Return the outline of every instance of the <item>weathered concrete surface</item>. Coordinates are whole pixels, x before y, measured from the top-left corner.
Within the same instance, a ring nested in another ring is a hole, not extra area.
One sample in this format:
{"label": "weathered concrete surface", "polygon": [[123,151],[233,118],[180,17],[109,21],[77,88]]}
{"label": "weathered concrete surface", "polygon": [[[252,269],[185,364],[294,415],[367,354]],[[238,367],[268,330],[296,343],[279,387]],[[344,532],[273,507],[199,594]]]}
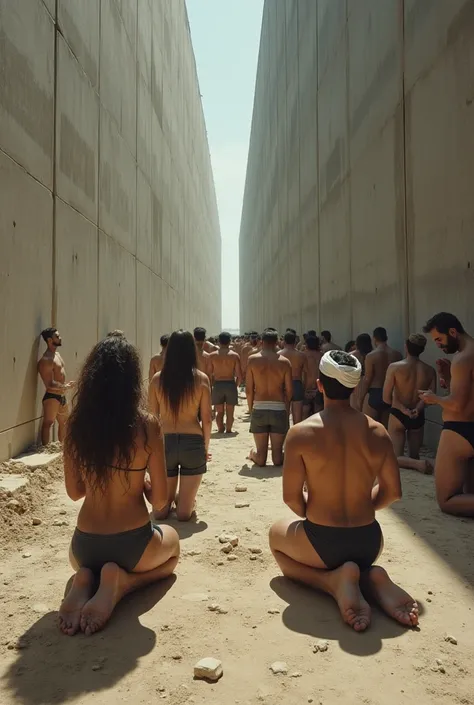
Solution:
{"label": "weathered concrete surface", "polygon": [[49,453],[42,452],[38,453],[31,453],[19,456],[14,459],[13,462],[22,464],[31,469],[37,469],[46,467],[61,457],[61,453]]}
{"label": "weathered concrete surface", "polygon": [[44,347],[37,335],[48,325],[57,325],[64,339],[63,353],[69,378],[75,378],[90,347],[111,329],[120,328],[139,346],[146,372],[150,355],[159,348],[159,336],[172,328],[202,325],[216,331],[220,324],[220,234],[208,145],[184,0],[14,0],[0,0],[0,311],[2,392],[7,403],[0,404],[0,460],[21,452],[37,436],[43,390],[36,373],[36,362]]}
{"label": "weathered concrete surface", "polygon": [[[471,331],[474,327],[474,242],[471,236],[474,224],[474,133],[472,126],[474,103],[474,4],[469,0],[428,2],[424,0],[267,0],[265,5],[240,240],[241,282],[241,327],[261,329],[265,326],[330,329],[339,344],[381,324],[388,329],[391,342],[401,348],[407,333],[419,330],[428,317],[440,310],[454,311]],[[439,427],[439,409],[429,409],[433,437]],[[433,363],[436,349],[430,343],[425,358]]]}

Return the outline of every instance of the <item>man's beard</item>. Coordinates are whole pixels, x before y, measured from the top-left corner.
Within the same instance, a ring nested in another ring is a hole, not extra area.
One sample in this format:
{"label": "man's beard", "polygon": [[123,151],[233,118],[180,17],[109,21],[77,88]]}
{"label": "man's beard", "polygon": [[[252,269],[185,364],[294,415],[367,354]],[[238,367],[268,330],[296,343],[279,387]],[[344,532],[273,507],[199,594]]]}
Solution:
{"label": "man's beard", "polygon": [[459,351],[459,343],[458,339],[448,334],[448,340],[447,345],[443,346],[443,351],[447,354],[453,354]]}
{"label": "man's beard", "polygon": [[62,346],[62,342],[56,342],[58,343],[54,343],[54,347],[57,348]]}

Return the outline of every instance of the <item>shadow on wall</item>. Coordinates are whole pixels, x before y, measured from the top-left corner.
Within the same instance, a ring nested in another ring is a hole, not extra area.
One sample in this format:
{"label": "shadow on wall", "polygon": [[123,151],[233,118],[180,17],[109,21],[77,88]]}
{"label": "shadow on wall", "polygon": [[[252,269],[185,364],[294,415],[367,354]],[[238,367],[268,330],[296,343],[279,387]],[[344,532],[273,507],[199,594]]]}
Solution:
{"label": "shadow on wall", "polygon": [[14,701],[22,705],[39,705],[64,703],[86,694],[92,695],[110,688],[138,666],[139,659],[151,652],[156,645],[156,635],[154,631],[140,624],[139,617],[153,608],[174,584],[176,577],[172,576],[166,580],[127,597],[119,604],[107,628],[106,645],[101,635],[89,637],[79,634],[73,637],[66,637],[58,630],[57,613],[48,613],[32,626],[21,638],[23,648],[18,653],[18,658],[3,678],[5,688]]}
{"label": "shadow on wall", "polygon": [[[18,401],[16,419],[16,426],[12,432],[12,453],[23,452],[31,443],[31,432],[29,428],[30,423],[36,424],[39,418],[37,412],[38,384],[37,363],[40,350],[41,336],[38,336],[34,341],[31,347],[22,387]],[[41,327],[41,321],[37,320],[37,328]],[[15,358],[13,358],[13,365],[17,364]]]}

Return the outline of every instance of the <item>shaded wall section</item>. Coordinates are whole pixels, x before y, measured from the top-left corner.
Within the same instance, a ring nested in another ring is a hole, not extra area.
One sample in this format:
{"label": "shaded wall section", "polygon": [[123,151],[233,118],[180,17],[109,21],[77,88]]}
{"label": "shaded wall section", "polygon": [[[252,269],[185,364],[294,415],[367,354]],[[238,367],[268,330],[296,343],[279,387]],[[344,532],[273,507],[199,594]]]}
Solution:
{"label": "shaded wall section", "polygon": [[37,337],[46,326],[57,325],[64,339],[63,353],[69,378],[74,378],[89,348],[112,328],[120,328],[139,346],[146,372],[150,355],[159,349],[159,335],[172,329],[202,325],[216,332],[220,324],[220,238],[215,193],[197,75],[184,0],[0,0],[0,359],[3,401],[0,407],[0,460],[20,451],[35,439],[41,408],[42,386],[36,375],[36,362],[45,345]]}
{"label": "shaded wall section", "polygon": [[[474,176],[474,1],[458,0],[266,0],[264,11],[240,240],[241,330],[291,326],[300,330],[329,328],[340,344],[381,324],[388,329],[391,343],[401,349],[407,333],[419,330],[428,317],[442,309],[456,313],[471,332],[474,328],[473,294],[474,290],[474,200],[471,193]],[[439,409],[430,409],[430,432],[436,437],[440,422]],[[433,364],[437,352],[430,343],[425,358]]]}

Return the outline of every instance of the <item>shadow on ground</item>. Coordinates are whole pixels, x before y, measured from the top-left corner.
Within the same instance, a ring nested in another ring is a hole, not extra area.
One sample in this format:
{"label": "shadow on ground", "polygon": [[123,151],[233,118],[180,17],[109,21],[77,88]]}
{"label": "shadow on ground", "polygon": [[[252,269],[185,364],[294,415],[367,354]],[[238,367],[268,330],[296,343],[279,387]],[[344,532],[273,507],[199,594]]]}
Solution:
{"label": "shadow on ground", "polygon": [[401,470],[403,489],[403,500],[391,506],[390,510],[404,521],[412,530],[418,536],[446,563],[472,586],[474,586],[474,553],[472,549],[474,533],[474,523],[473,519],[458,518],[443,514],[440,510],[435,497],[434,478],[422,475],[410,470]]}
{"label": "shadow on ground", "polygon": [[[292,631],[311,636],[316,640],[323,639],[330,641],[337,641],[341,649],[348,653],[359,656],[370,656],[382,650],[384,640],[392,639],[403,636],[408,630],[388,617],[376,608],[372,608],[372,621],[368,630],[363,633],[357,633],[342,621],[337,605],[331,597],[297,584],[283,577],[279,576],[271,580],[270,587],[278,596],[288,604],[282,615],[282,620],[285,626]],[[420,606],[420,614],[424,610]]]}
{"label": "shadow on ground", "polygon": [[175,529],[179,536],[180,540],[184,540],[204,531],[208,528],[208,524],[204,521],[199,520],[197,517],[192,517],[188,522],[182,522],[173,517],[169,517],[162,520],[153,519],[152,523],[158,526],[163,525],[167,525]]}
{"label": "shadow on ground", "polygon": [[[120,603],[104,633],[89,637],[79,634],[69,638],[58,630],[56,612],[47,613],[21,636],[23,647],[3,678],[5,687],[9,689],[15,702],[25,705],[61,704],[87,694],[93,695],[110,688],[136,668],[140,659],[152,651],[156,642],[155,632],[141,625],[138,617],[155,607],[173,585],[177,577],[172,576],[166,580],[148,587],[127,597]],[[100,703],[100,693],[96,699]]]}
{"label": "shadow on ground", "polygon": [[239,434],[239,432],[235,431],[230,432],[222,433],[216,431],[211,434],[211,439],[218,440],[223,440],[237,437]]}
{"label": "shadow on ground", "polygon": [[250,467],[248,463],[244,464],[238,474],[244,477],[250,477],[262,480],[263,479],[267,479],[279,477],[282,477],[282,466],[277,466],[269,465],[261,467],[255,464]]}

